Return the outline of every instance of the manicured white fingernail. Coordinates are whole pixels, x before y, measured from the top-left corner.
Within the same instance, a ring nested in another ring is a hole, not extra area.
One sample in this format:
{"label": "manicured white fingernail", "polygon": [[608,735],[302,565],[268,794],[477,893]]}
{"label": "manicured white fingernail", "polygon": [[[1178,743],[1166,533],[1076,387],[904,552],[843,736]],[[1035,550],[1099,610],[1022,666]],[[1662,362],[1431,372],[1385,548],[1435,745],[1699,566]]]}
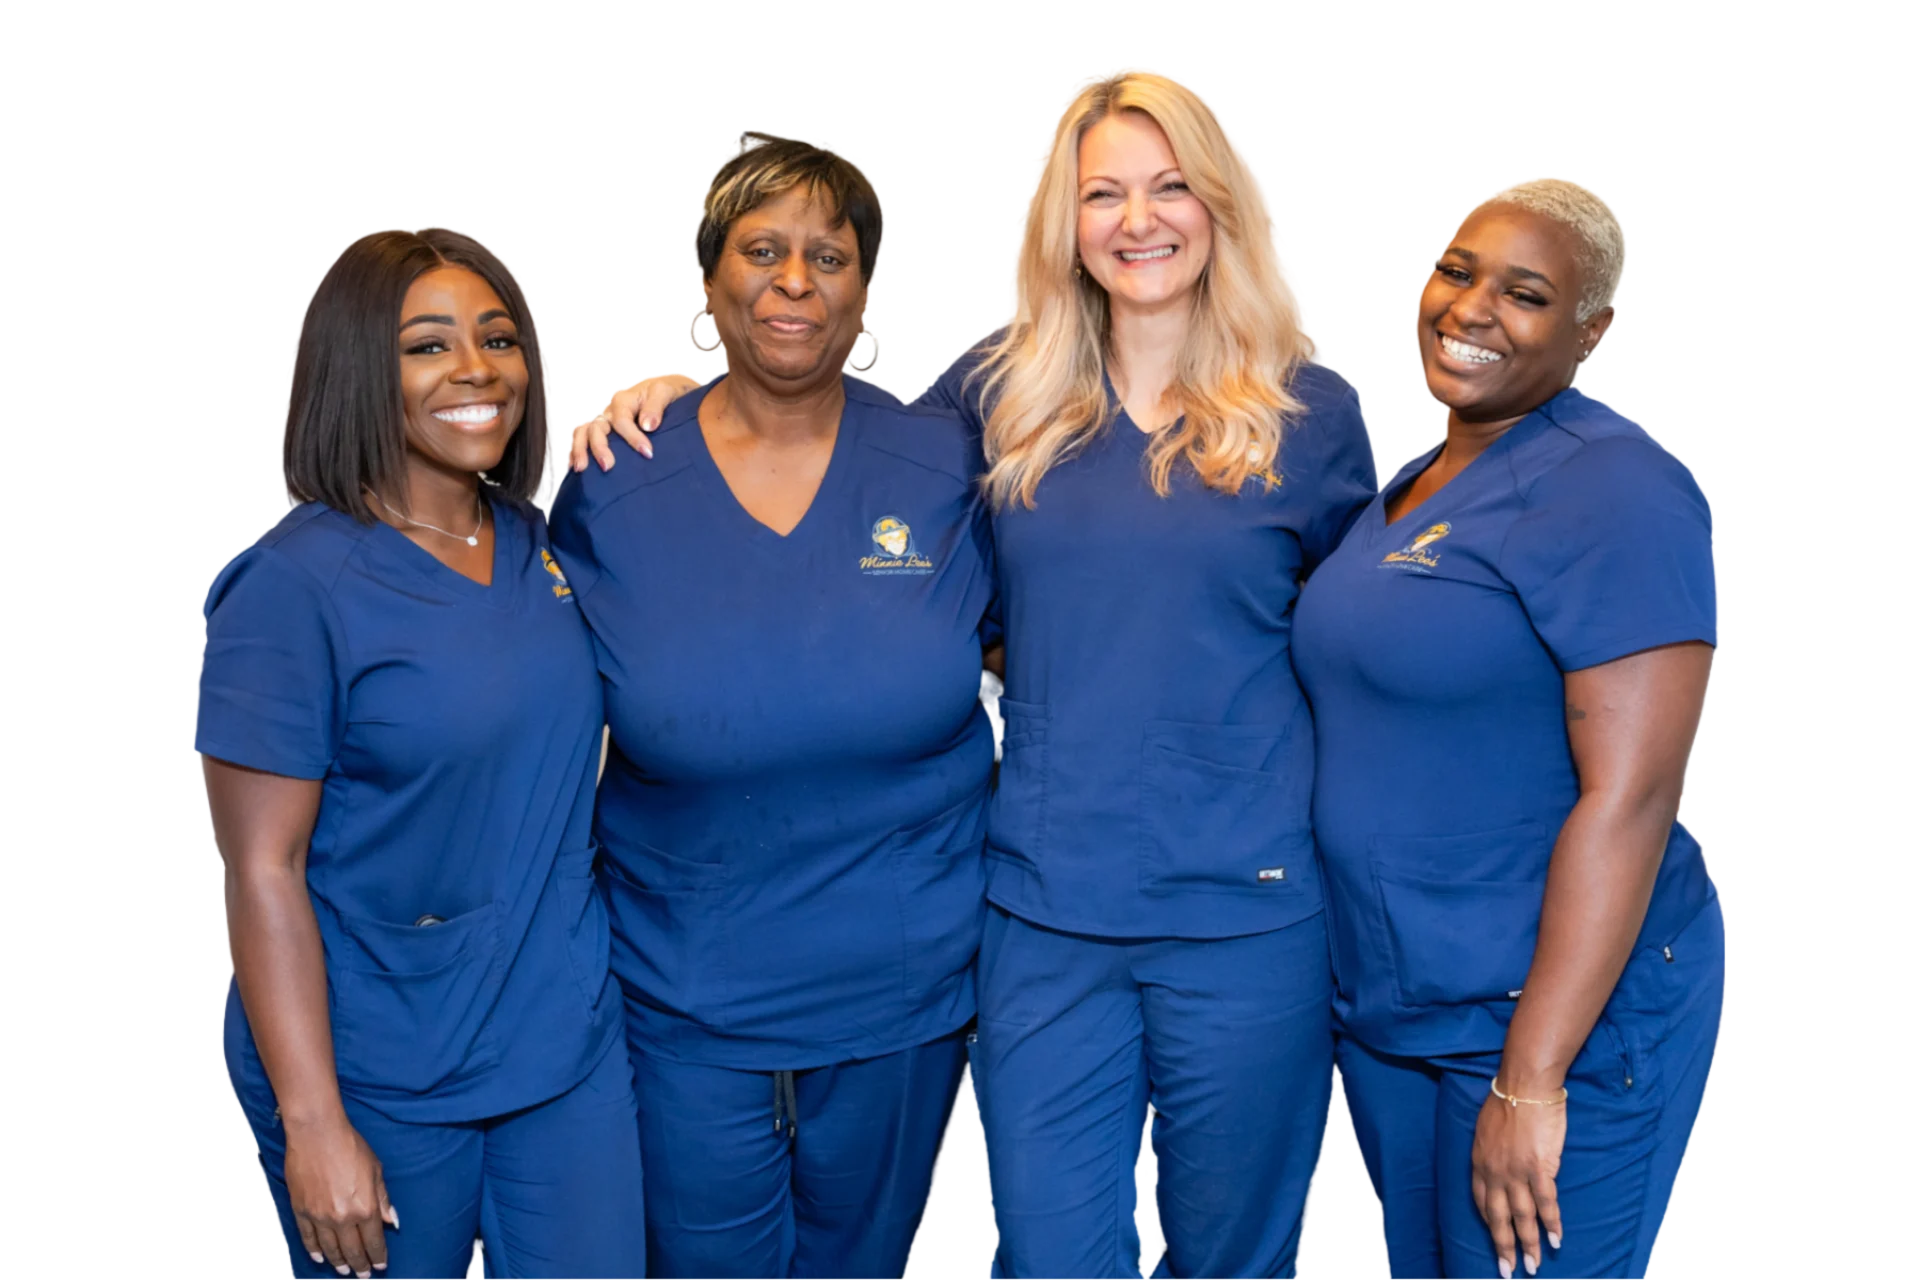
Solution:
{"label": "manicured white fingernail", "polygon": [[1530,1276],[1537,1274],[1538,1266],[1538,1261],[1533,1255],[1523,1255],[1523,1258],[1527,1272]]}
{"label": "manicured white fingernail", "polygon": [[356,1273],[358,1280],[371,1280],[371,1271],[364,1271]]}
{"label": "manicured white fingernail", "polygon": [[352,1274],[351,1270],[348,1266],[342,1265],[336,1265],[334,1269],[339,1276],[343,1277],[347,1277]]}
{"label": "manicured white fingernail", "polygon": [[643,418],[640,424],[642,430],[648,432],[654,431],[658,425],[658,420],[650,417]]}
{"label": "manicured white fingernail", "polygon": [[1559,1233],[1553,1232],[1549,1232],[1547,1237],[1550,1247],[1557,1250],[1561,1247],[1561,1237]]}
{"label": "manicured white fingernail", "polygon": [[324,1255],[316,1251],[310,1251],[310,1259],[317,1264],[324,1263]]}
{"label": "manicured white fingernail", "polygon": [[1513,1268],[1511,1263],[1506,1258],[1502,1257],[1498,1259],[1498,1267],[1500,1274],[1502,1280],[1511,1280]]}

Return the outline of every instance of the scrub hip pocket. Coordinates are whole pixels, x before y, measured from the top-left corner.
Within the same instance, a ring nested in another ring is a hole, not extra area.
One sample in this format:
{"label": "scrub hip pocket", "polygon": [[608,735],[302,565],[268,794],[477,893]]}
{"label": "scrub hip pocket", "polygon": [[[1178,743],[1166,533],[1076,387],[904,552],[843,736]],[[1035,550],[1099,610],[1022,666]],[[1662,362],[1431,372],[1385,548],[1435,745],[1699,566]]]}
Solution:
{"label": "scrub hip pocket", "polygon": [[1529,823],[1485,832],[1443,836],[1375,836],[1371,843],[1372,871],[1378,906],[1391,954],[1396,1003],[1408,1009],[1509,1001],[1519,996],[1533,959],[1551,844],[1543,824]]}
{"label": "scrub hip pocket", "polygon": [[998,705],[1005,724],[996,784],[989,806],[988,856],[1033,870],[1041,857],[1047,840],[1050,769],[1050,729],[1048,709],[1043,704],[1021,702],[1002,695]]}
{"label": "scrub hip pocket", "polygon": [[498,1062],[498,1043],[490,1017],[496,996],[497,911],[492,903],[443,921],[427,916],[410,925],[337,914],[346,944],[328,959],[336,1072],[342,1083],[428,1095],[454,1078],[481,1073]]}
{"label": "scrub hip pocket", "polygon": [[565,935],[565,948],[581,994],[590,1013],[599,1008],[610,978],[610,931],[606,900],[595,873],[596,846],[588,845],[578,849],[563,851],[557,855],[553,873],[554,900]]}
{"label": "scrub hip pocket", "polygon": [[625,988],[645,1002],[713,1029],[723,1029],[731,1023],[730,971],[734,962],[729,922],[732,870],[726,864],[694,862],[633,841],[623,847],[626,856],[604,858],[612,941],[612,966]]}
{"label": "scrub hip pocket", "polygon": [[1196,892],[1275,897],[1295,895],[1310,876],[1314,852],[1308,814],[1313,763],[1311,735],[1297,731],[1301,716],[1286,724],[1208,725],[1150,721],[1143,735],[1139,794],[1138,888],[1148,894],[1172,895]]}

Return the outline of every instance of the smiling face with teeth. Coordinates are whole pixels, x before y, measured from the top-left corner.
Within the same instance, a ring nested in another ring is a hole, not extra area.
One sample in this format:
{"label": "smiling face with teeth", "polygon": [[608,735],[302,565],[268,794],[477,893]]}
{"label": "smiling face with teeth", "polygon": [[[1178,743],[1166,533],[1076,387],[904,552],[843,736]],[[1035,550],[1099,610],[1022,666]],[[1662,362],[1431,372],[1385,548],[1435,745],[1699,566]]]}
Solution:
{"label": "smiling face with teeth", "polygon": [[1107,292],[1113,310],[1149,312],[1188,304],[1212,254],[1213,219],[1204,204],[1189,190],[1166,135],[1155,121],[1139,110],[1121,110],[1087,128],[1079,143],[1079,183],[1078,250],[1084,271]]}
{"label": "smiling face with teeth", "polygon": [[1576,232],[1558,221],[1510,204],[1489,203],[1470,215],[1438,262],[1421,298],[1418,329],[1428,388],[1458,422],[1498,427],[1510,425],[1572,384],[1579,362],[1594,349],[1611,323],[1612,308],[1604,308],[1583,322],[1576,315],[1585,284]]}
{"label": "smiling face with teeth", "polygon": [[447,266],[424,273],[409,286],[402,308],[399,337],[401,389],[408,451],[413,460],[471,483],[471,476],[498,465],[523,417],[529,377],[518,329],[501,299],[479,274],[462,267]]}

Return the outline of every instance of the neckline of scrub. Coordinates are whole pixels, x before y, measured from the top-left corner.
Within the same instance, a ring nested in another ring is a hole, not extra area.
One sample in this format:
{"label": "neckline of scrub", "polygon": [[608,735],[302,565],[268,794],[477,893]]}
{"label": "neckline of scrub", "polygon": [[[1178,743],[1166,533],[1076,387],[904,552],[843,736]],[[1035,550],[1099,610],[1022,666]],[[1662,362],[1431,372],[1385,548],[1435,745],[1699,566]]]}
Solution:
{"label": "neckline of scrub", "polygon": [[483,584],[451,568],[385,521],[376,521],[374,537],[391,550],[403,567],[480,602],[503,607],[510,598],[506,583],[510,561],[508,541],[514,535],[511,530],[518,517],[508,505],[496,497],[483,482],[481,492],[490,509],[494,529],[491,582]]}
{"label": "neckline of scrub", "polygon": [[1378,495],[1374,504],[1379,532],[1384,533],[1413,520],[1450,490],[1454,489],[1471,476],[1477,478],[1483,463],[1510,450],[1516,438],[1530,434],[1543,419],[1537,408],[1523,417],[1473,459],[1454,477],[1396,519],[1388,520],[1386,513],[1394,494],[1415,482],[1433,462],[1445,445],[1444,440],[1406,465]]}
{"label": "neckline of scrub", "polygon": [[850,395],[844,396],[840,419],[826,469],[804,513],[785,535],[760,521],[742,504],[710,451],[698,418],[699,407],[708,393],[725,378],[724,374],[685,399],[695,401],[686,419],[693,438],[691,446],[697,465],[723,505],[733,513],[729,518],[743,524],[748,535],[755,543],[768,546],[793,546],[826,518],[815,515],[831,497],[842,475],[850,467],[847,458],[857,426],[857,415],[851,412],[853,400]]}

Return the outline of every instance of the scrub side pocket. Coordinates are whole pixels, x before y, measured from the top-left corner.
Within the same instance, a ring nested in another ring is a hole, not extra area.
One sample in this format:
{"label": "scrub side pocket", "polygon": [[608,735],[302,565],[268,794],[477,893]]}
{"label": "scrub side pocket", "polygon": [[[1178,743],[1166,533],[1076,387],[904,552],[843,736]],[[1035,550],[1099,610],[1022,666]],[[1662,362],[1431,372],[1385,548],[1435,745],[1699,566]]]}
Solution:
{"label": "scrub side pocket", "polygon": [[1273,897],[1296,896],[1314,873],[1315,852],[1307,816],[1313,765],[1310,733],[1301,732],[1302,714],[1285,724],[1227,725],[1148,721],[1143,734],[1139,796],[1138,884],[1143,893],[1167,895],[1200,892]]}
{"label": "scrub side pocket", "polygon": [[588,1012],[596,1011],[604,997],[610,973],[610,931],[605,896],[595,873],[596,846],[590,845],[558,853],[552,876],[558,915],[565,928],[566,952]]}
{"label": "scrub side pocket", "polygon": [[1396,1003],[1405,1009],[1502,1002],[1517,998],[1531,966],[1551,847],[1543,824],[1529,823],[1487,832],[1445,836],[1374,836],[1371,842],[1372,869],[1378,906],[1391,950]]}
{"label": "scrub side pocket", "polygon": [[902,924],[903,990],[908,1016],[940,1003],[969,978],[980,946],[986,908],[985,845],[986,807],[975,793],[928,821],[895,835],[890,852]]}
{"label": "scrub side pocket", "polygon": [[336,913],[346,944],[329,958],[336,1071],[341,1084],[426,1095],[457,1079],[481,1074],[499,1061],[499,1045],[490,1016],[498,991],[498,933],[496,908],[490,903],[465,914],[432,924],[402,924]]}
{"label": "scrub side pocket", "polygon": [[612,967],[630,993],[643,1002],[712,1029],[725,1028],[731,1019],[729,973],[732,960],[731,934],[725,919],[732,871],[725,864],[692,862],[635,842],[626,857],[615,857],[610,850],[603,860],[610,918]]}
{"label": "scrub side pocket", "polygon": [[998,700],[1005,727],[996,786],[989,808],[988,855],[1033,871],[1047,841],[1047,793],[1050,774],[1049,713],[1044,705],[1019,701],[1003,696]]}

